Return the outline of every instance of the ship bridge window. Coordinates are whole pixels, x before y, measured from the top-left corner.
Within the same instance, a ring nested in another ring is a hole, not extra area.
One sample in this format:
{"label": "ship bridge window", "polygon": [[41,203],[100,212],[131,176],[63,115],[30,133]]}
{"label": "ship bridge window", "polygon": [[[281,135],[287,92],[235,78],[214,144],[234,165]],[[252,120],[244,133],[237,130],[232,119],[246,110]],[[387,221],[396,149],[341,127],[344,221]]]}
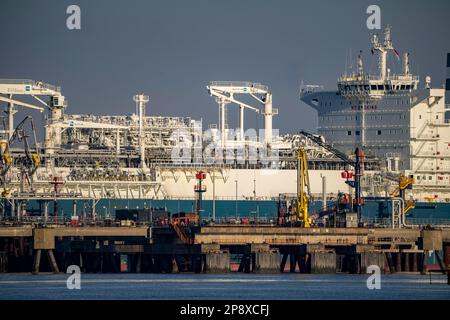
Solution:
{"label": "ship bridge window", "polygon": [[378,90],[383,90],[383,85],[378,85]]}
{"label": "ship bridge window", "polygon": [[400,88],[400,90],[405,90],[405,85],[401,85]]}
{"label": "ship bridge window", "polygon": [[377,133],[377,135],[381,135],[381,130],[378,130]]}
{"label": "ship bridge window", "polygon": [[350,136],[351,136],[351,131],[347,131],[347,135]]}
{"label": "ship bridge window", "polygon": [[411,86],[409,85],[405,85],[405,88],[406,90],[410,90]]}
{"label": "ship bridge window", "polygon": [[371,90],[377,90],[377,86],[375,85],[371,85]]}
{"label": "ship bridge window", "polygon": [[355,135],[359,136],[360,135],[360,131],[358,129],[356,132],[355,130]]}

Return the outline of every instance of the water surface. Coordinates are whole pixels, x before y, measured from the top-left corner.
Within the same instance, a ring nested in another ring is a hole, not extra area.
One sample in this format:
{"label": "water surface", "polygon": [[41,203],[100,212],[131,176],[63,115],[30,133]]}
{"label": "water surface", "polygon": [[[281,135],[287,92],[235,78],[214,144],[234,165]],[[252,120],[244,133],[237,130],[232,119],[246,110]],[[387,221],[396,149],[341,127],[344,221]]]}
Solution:
{"label": "water surface", "polygon": [[116,299],[134,300],[149,299],[217,299],[234,300],[249,299],[253,300],[282,299],[350,299],[354,300],[363,299],[450,299],[450,287],[447,283],[446,276],[439,274],[433,274],[431,285],[429,275],[407,274],[381,275],[381,290],[369,290],[366,285],[367,275],[360,275],[338,274],[333,275],[287,274],[264,275],[258,274],[235,274],[81,274],[81,290],[67,290],[66,281],[68,275],[62,274],[43,274],[39,275],[23,274],[0,274],[0,299],[42,299],[46,300],[61,299],[67,300]]}

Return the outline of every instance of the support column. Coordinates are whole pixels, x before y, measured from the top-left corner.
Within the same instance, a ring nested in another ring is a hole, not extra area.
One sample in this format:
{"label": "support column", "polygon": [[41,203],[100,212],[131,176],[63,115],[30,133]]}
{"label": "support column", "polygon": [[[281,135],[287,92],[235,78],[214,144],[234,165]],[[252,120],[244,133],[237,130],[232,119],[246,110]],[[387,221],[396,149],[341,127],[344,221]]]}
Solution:
{"label": "support column", "polygon": [[410,270],[410,263],[409,261],[410,257],[409,253],[405,253],[404,256],[405,260],[404,269],[405,272],[409,272]]}
{"label": "support column", "polygon": [[399,252],[397,253],[396,266],[396,270],[397,272],[401,272],[402,270],[402,266],[401,259],[402,261],[402,256],[401,252]]}
{"label": "support column", "polygon": [[418,270],[418,265],[417,260],[418,254],[416,253],[411,254],[413,255],[413,272],[417,272]]}
{"label": "support column", "polygon": [[33,274],[38,274],[39,272],[40,267],[41,253],[41,249],[39,249],[35,251],[35,253],[33,265]]}
{"label": "support column", "polygon": [[390,273],[394,273],[396,272],[396,268],[395,270],[392,254],[391,252],[386,252],[386,256],[387,264],[388,264]]}
{"label": "support column", "polygon": [[298,261],[297,254],[295,253],[291,253],[290,256],[290,271],[291,273],[295,273],[296,269],[297,259]]}
{"label": "support column", "polygon": [[7,252],[0,252],[0,273],[6,273],[8,270],[8,256]]}
{"label": "support column", "polygon": [[240,115],[239,122],[240,120],[239,132],[239,136],[240,140],[244,141],[244,108],[241,104],[240,106]]}
{"label": "support column", "polygon": [[12,218],[16,217],[16,203],[14,199],[11,199],[11,216]]}
{"label": "support column", "polygon": [[385,258],[385,254],[382,252],[362,252],[361,255],[361,273],[364,274],[367,272],[367,268],[372,265],[377,265],[380,269],[383,274],[385,270],[385,263],[386,265]]}
{"label": "support column", "polygon": [[282,272],[283,274],[286,265],[287,259],[289,254],[288,253],[284,253],[282,257],[281,263],[280,266],[280,272]]}
{"label": "support column", "polygon": [[213,252],[207,252],[205,255],[205,268],[204,272],[211,273],[226,273],[230,271],[230,255],[229,251],[225,250],[221,250],[223,251]]}
{"label": "support column", "polygon": [[426,274],[427,268],[427,253],[425,252],[423,252],[421,256],[421,274],[424,275]]}
{"label": "support column", "polygon": [[212,204],[212,219],[215,223],[216,217],[216,208],[215,191],[215,175],[216,173],[214,169],[213,169],[211,177],[212,178],[213,188],[212,197],[213,195]]}
{"label": "support column", "polygon": [[438,250],[434,250],[436,251],[434,252],[441,270],[442,270],[443,274],[447,273],[444,271],[447,269],[445,265],[444,264],[443,260],[441,258]]}
{"label": "support column", "polygon": [[[16,112],[15,108],[13,103],[8,103],[8,107],[7,111],[8,115],[8,137],[11,138],[14,132],[14,115]],[[13,95],[9,94],[7,98],[12,99]]]}
{"label": "support column", "polygon": [[242,256],[238,271],[238,272],[242,272],[249,273],[251,270],[251,253],[244,253]]}
{"label": "support column", "polygon": [[265,121],[265,143],[267,144],[271,144],[272,140],[272,121],[273,115],[272,100],[272,96],[271,92],[266,94],[265,107],[264,115]]}
{"label": "support column", "polygon": [[335,252],[327,251],[315,251],[310,254],[311,258],[311,273],[332,273],[330,274],[336,273],[336,254]]}
{"label": "support column", "polygon": [[322,206],[322,210],[325,211],[327,207],[326,190],[326,176],[322,176]]}
{"label": "support column", "polygon": [[446,268],[450,268],[450,243],[448,242],[443,244],[443,251],[444,257],[443,257],[445,265],[448,267]]}
{"label": "support column", "polygon": [[51,268],[53,273],[59,273],[59,269],[55,258],[53,252],[53,250],[47,250],[47,254],[49,262]]}
{"label": "support column", "polygon": [[73,200],[73,210],[72,215],[77,217],[78,216],[77,213],[77,201],[75,200]]}
{"label": "support column", "polygon": [[271,250],[267,252],[257,252],[254,254],[255,264],[255,269],[252,271],[259,273],[278,273],[280,270],[280,254],[278,250]]}
{"label": "support column", "polygon": [[120,155],[120,132],[118,128],[116,131],[116,154],[117,156]]}
{"label": "support column", "polygon": [[92,201],[92,220],[95,221],[96,221],[96,211],[95,209],[96,205],[96,201],[94,198]]}
{"label": "support column", "polygon": [[226,109],[225,111],[226,105],[224,101],[220,101],[219,103],[220,113],[220,122],[221,140],[221,144],[222,148],[224,148],[226,144]]}
{"label": "support column", "polygon": [[45,225],[48,221],[48,205],[49,205],[48,201],[44,201],[43,203],[44,209],[44,217]]}

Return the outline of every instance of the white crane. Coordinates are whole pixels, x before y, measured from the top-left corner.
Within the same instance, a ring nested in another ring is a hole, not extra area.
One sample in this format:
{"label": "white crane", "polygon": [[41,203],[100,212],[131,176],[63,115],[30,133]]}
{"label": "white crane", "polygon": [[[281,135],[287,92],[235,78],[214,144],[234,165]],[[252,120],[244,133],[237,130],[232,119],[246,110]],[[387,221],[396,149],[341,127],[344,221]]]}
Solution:
{"label": "white crane", "polygon": [[258,83],[244,82],[240,82],[214,81],[207,88],[210,95],[215,97],[219,105],[219,119],[221,135],[221,141],[222,147],[225,147],[227,138],[226,132],[227,126],[227,118],[226,105],[230,103],[236,104],[240,107],[239,128],[239,138],[243,140],[244,138],[244,109],[247,108],[259,114],[261,113],[260,109],[249,105],[241,101],[237,100],[234,96],[236,94],[248,94],[260,103],[264,105],[265,108],[263,114],[265,118],[265,134],[264,141],[267,145],[272,143],[272,116],[279,113],[277,109],[272,108],[272,95],[268,90],[267,86],[262,85]]}
{"label": "white crane", "polygon": [[[32,104],[13,99],[13,96],[22,95],[31,96],[50,110],[50,119],[57,120],[61,119],[63,115],[63,110],[66,106],[65,98],[61,93],[60,87],[57,87],[40,81],[17,79],[0,79],[0,101],[8,102],[7,112],[9,117],[8,124],[8,136],[11,137],[14,131],[14,114],[18,111],[15,109],[15,105],[34,109],[42,112],[46,109]],[[51,148],[60,142],[60,134],[46,130],[46,148]],[[48,104],[38,96],[46,96],[50,97],[50,101]]]}

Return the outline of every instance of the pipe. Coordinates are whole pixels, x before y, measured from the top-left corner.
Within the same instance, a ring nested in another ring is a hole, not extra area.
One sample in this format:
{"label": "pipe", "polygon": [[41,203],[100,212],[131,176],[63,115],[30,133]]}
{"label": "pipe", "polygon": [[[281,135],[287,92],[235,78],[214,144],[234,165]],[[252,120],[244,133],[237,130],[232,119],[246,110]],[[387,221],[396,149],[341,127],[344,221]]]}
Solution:
{"label": "pipe", "polygon": [[214,169],[212,175],[213,189],[213,196],[212,203],[213,201],[212,216],[212,220],[215,221],[216,219],[216,209],[215,192],[215,172]]}
{"label": "pipe", "polygon": [[325,211],[327,207],[326,190],[326,176],[322,176],[322,210]]}
{"label": "pipe", "polygon": [[244,108],[241,104],[240,107],[240,119],[239,117],[240,123],[239,132],[240,137],[239,137],[243,142],[244,138]]}
{"label": "pipe", "polygon": [[220,105],[220,119],[221,125],[220,123],[221,137],[221,144],[222,148],[224,148],[226,144],[225,123],[226,122],[225,119],[226,116],[225,111],[225,103],[222,99],[219,103]]}
{"label": "pipe", "polygon": [[265,107],[264,117],[265,119],[265,143],[267,144],[271,144],[272,140],[272,119],[273,115],[272,110],[272,96],[271,92],[266,94]]}

